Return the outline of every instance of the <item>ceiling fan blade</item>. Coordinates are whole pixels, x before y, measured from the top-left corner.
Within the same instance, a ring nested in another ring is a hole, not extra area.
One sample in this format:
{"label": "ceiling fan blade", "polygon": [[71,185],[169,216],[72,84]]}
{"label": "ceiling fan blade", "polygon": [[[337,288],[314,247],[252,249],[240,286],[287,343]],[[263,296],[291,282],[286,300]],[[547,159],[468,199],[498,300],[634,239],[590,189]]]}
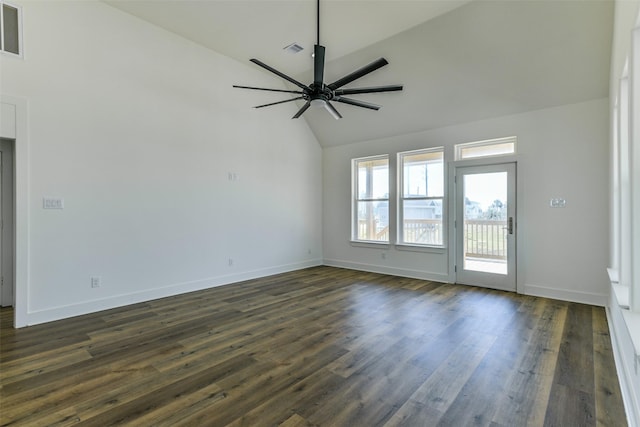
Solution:
{"label": "ceiling fan blade", "polygon": [[341,97],[339,96],[335,96],[332,100],[334,101],[352,105],[370,109],[375,110],[379,110],[382,106],[378,105],[361,101],[348,98]]}
{"label": "ceiling fan blade", "polygon": [[300,117],[309,107],[310,105],[310,101],[307,101],[301,108],[292,118],[292,119],[296,119]]}
{"label": "ceiling fan blade", "polygon": [[331,90],[335,90],[378,69],[388,64],[385,58],[381,58],[359,69],[336,81],[328,85]]}
{"label": "ceiling fan blade", "polygon": [[308,89],[308,87],[294,79],[279,71],[260,61],[258,59],[252,58],[250,61],[269,71],[290,82],[303,89],[303,90]]}
{"label": "ceiling fan blade", "polygon": [[301,91],[297,91],[285,90],[277,89],[263,88],[247,86],[233,85],[234,88],[250,89],[257,90],[269,91],[278,92],[293,93],[300,94],[304,93]]}
{"label": "ceiling fan blade", "polygon": [[335,91],[335,95],[347,95],[356,94],[373,93],[395,91],[399,91],[403,90],[403,85],[387,85],[389,86],[367,87],[365,88],[339,89]]}
{"label": "ceiling fan blade", "polygon": [[294,98],[281,101],[271,103],[257,106],[253,107],[255,108],[260,108],[275,105],[298,100],[303,99],[303,97],[298,97]]}
{"label": "ceiling fan blade", "polygon": [[325,46],[315,45],[314,48],[314,87],[322,89],[323,83],[324,68],[325,50]]}
{"label": "ceiling fan blade", "polygon": [[341,114],[340,114],[330,102],[326,101],[324,105],[325,109],[337,120],[342,118]]}

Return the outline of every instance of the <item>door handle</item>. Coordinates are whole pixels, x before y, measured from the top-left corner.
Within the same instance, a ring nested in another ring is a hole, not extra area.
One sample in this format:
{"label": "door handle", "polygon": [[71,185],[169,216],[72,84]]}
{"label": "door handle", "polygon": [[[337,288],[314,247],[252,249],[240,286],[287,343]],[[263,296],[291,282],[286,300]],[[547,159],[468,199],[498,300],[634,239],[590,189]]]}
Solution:
{"label": "door handle", "polygon": [[508,230],[508,234],[513,234],[513,218],[511,217],[509,217],[507,221],[507,225],[506,227],[502,227],[503,230]]}

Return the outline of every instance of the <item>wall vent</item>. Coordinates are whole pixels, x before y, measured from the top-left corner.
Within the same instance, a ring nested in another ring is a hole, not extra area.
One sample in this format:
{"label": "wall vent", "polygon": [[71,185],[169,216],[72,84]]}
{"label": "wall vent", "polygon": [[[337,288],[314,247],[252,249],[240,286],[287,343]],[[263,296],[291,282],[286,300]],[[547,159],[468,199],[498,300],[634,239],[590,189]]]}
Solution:
{"label": "wall vent", "polygon": [[22,56],[22,15],[20,7],[0,0],[0,51],[17,56]]}

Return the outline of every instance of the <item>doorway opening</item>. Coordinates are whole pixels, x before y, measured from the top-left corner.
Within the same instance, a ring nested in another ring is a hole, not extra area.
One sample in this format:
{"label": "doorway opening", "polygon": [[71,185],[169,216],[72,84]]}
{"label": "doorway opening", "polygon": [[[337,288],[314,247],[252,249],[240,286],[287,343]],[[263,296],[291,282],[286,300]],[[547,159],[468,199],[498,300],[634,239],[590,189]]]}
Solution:
{"label": "doorway opening", "polygon": [[15,192],[14,185],[14,156],[15,140],[4,138],[0,138],[0,306],[6,307],[15,305],[15,239],[14,222],[15,202],[14,196]]}

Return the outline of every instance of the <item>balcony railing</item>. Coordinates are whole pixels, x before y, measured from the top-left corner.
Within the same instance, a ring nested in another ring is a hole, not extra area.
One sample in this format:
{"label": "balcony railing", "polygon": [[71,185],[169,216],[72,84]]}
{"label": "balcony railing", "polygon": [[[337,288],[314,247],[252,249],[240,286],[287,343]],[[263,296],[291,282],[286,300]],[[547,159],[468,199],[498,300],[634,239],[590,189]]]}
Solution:
{"label": "balcony railing", "polygon": [[[506,260],[507,252],[506,246],[507,222],[500,220],[466,220],[464,228],[464,243],[465,257]],[[408,243],[441,245],[443,241],[443,229],[441,220],[435,219],[413,219],[404,221],[404,237],[403,242]],[[360,220],[358,224],[358,238],[363,240],[382,241],[389,241],[389,226],[380,227],[373,221]]]}
{"label": "balcony railing", "polygon": [[443,245],[442,224],[442,220],[436,219],[409,219],[404,221],[404,237],[403,242],[408,243],[418,244],[439,245]]}
{"label": "balcony railing", "polygon": [[477,258],[506,260],[507,256],[506,240],[507,230],[507,222],[499,220],[465,220],[464,241],[465,257],[473,257]]}
{"label": "balcony railing", "polygon": [[389,241],[389,227],[387,226],[382,227],[378,226],[375,220],[370,221],[368,220],[358,220],[358,239],[362,240],[377,241]]}

